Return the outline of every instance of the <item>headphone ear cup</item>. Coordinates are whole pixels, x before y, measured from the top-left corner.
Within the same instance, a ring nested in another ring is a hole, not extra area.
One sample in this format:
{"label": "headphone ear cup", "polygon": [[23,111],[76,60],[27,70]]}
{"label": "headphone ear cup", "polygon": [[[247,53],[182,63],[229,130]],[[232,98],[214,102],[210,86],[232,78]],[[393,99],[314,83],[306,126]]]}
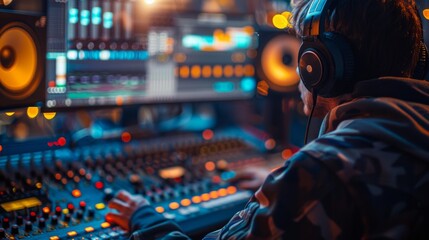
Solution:
{"label": "headphone ear cup", "polygon": [[301,47],[299,55],[299,69],[302,82],[310,91],[316,91],[320,96],[328,98],[335,97],[353,90],[354,81],[353,81],[355,65],[354,60],[354,55],[352,50],[345,38],[338,34],[333,32],[325,32],[316,39],[311,39],[311,41],[305,39]]}
{"label": "headphone ear cup", "polygon": [[422,41],[420,45],[419,57],[419,61],[418,61],[414,71],[412,77],[416,79],[425,79],[426,75],[428,71],[428,59],[429,55],[428,50],[426,44]]}

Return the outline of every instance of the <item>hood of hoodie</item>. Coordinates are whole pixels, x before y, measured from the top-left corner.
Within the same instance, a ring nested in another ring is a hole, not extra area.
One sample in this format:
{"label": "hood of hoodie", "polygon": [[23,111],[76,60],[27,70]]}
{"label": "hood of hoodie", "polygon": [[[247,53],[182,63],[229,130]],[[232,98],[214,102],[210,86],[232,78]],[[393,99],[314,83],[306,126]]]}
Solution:
{"label": "hood of hoodie", "polygon": [[429,82],[420,80],[407,79],[401,78],[387,77],[359,82],[352,94],[354,100],[338,106],[329,112],[323,121],[320,132],[320,136],[332,133],[337,135],[346,134],[354,134],[380,140],[385,143],[422,160],[429,162]]}

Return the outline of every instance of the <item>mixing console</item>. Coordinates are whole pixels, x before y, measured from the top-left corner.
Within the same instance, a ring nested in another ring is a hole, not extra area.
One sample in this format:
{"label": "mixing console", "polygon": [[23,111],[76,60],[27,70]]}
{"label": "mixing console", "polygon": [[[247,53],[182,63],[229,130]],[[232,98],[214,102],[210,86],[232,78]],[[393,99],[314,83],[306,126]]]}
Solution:
{"label": "mixing console", "polygon": [[107,203],[119,189],[123,189],[146,196],[156,210],[168,218],[176,220],[187,234],[196,234],[223,223],[229,219],[233,213],[241,209],[251,196],[251,192],[240,190],[225,181],[235,175],[232,170],[244,165],[261,163],[265,160],[256,148],[236,137],[221,137],[205,140],[191,136],[170,137],[127,143],[110,143],[72,149],[66,148],[55,150],[5,156],[0,156],[0,212],[1,216],[0,239],[126,239],[128,234],[118,227],[105,222],[104,216],[108,212]]}

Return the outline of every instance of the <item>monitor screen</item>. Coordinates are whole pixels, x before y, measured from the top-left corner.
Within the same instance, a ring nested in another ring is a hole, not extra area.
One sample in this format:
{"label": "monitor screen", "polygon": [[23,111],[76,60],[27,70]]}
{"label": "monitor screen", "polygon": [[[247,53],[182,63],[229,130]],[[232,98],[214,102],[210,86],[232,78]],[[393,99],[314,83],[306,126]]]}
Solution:
{"label": "monitor screen", "polygon": [[228,1],[216,0],[49,0],[47,8],[48,29],[46,63],[46,86],[47,90],[46,107],[51,108],[114,106],[171,102],[183,102],[242,99],[253,97],[256,84],[253,60],[256,55],[257,41],[253,23],[253,18],[245,0]]}

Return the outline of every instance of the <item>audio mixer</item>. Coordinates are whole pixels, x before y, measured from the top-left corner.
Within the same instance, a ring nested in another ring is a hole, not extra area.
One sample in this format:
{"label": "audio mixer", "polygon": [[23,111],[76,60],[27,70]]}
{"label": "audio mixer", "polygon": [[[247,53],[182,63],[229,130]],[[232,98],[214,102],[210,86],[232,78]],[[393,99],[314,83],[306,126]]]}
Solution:
{"label": "audio mixer", "polygon": [[[118,227],[106,222],[104,216],[108,212],[107,203],[119,189],[123,189],[144,195],[155,209],[167,218],[176,220],[187,234],[197,234],[223,223],[229,219],[231,215],[242,208],[252,195],[249,191],[240,190],[225,181],[234,176],[233,170],[245,165],[262,164],[265,160],[261,153],[256,147],[240,138],[232,136],[218,136],[209,140],[193,135],[180,135],[140,141],[109,143],[71,149],[59,147],[55,150],[0,156],[0,207],[1,215],[0,238],[13,239],[126,239],[128,234]],[[65,139],[60,139],[56,145],[65,146]]]}

